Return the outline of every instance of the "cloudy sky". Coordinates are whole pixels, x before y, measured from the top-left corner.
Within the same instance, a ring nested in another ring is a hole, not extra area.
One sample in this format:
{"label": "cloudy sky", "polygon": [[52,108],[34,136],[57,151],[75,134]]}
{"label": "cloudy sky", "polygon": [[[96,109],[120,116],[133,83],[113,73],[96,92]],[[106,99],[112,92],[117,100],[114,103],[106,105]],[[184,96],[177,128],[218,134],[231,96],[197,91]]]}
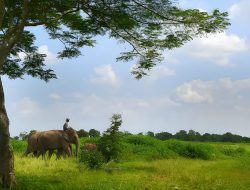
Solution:
{"label": "cloudy sky", "polygon": [[137,81],[130,73],[133,63],[116,62],[115,58],[128,46],[119,43],[115,40],[104,37],[97,38],[97,45],[93,48],[82,48],[83,56],[72,60],[59,60],[55,57],[62,46],[58,41],[50,41],[42,28],[31,29],[37,36],[36,42],[40,52],[47,54],[46,62],[48,66],[52,68],[58,76],[58,80],[53,80],[48,83],[28,77],[24,80],[10,80],[6,77],[3,78],[6,100],[6,105],[10,121],[10,128],[11,136],[17,135],[23,131],[38,130],[61,129],[66,117],[70,118],[70,125],[75,128],[88,130],[94,128],[103,131],[109,127],[111,117],[113,113],[121,113],[124,121],[122,129],[134,133],[151,131],[156,132],[166,131],[174,133],[182,129],[186,130],[193,129],[202,133],[220,133],[230,132],[250,137],[250,21],[250,0],[229,0],[225,1],[211,0],[182,0],[179,5],[185,8],[199,8],[208,12],[216,8],[229,12],[232,25],[223,33],[208,36],[204,38],[195,39],[181,48],[164,52],[165,59],[162,64],[153,69],[149,76]]}

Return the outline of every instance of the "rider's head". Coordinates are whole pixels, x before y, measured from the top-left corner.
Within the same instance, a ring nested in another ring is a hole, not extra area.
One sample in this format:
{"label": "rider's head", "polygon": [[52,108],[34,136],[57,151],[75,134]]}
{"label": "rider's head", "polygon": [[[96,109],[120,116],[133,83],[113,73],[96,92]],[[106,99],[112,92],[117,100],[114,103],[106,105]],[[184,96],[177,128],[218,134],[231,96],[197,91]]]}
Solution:
{"label": "rider's head", "polygon": [[68,118],[66,118],[66,122],[69,122],[70,119]]}

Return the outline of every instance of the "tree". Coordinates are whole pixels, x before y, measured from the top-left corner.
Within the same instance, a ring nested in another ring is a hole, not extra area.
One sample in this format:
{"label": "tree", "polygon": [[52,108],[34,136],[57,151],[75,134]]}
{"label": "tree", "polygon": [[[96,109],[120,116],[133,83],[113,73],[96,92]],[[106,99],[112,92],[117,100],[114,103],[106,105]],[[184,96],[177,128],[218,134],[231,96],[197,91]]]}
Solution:
{"label": "tree", "polygon": [[120,114],[113,114],[112,118],[111,119],[111,125],[103,134],[99,141],[98,146],[99,149],[102,153],[106,161],[108,162],[113,159],[114,160],[116,160],[118,157],[121,150],[120,139],[121,139],[120,136],[119,129],[121,126],[122,122],[122,118]]}
{"label": "tree", "polygon": [[89,136],[92,137],[100,137],[100,131],[94,129],[90,129],[89,132]]}
{"label": "tree", "polygon": [[[35,35],[30,31],[28,27],[43,26],[45,30],[49,35],[51,39],[60,40],[64,45],[64,49],[58,53],[58,58],[73,58],[81,55],[80,48],[84,46],[94,46],[95,42],[94,37],[98,35],[106,35],[131,45],[131,49],[127,52],[123,52],[117,60],[129,61],[133,59],[138,60],[132,72],[135,76],[138,79],[145,75],[157,62],[161,61],[161,50],[168,49],[178,48],[196,36],[223,31],[229,24],[226,12],[221,12],[216,9],[210,14],[194,9],[185,10],[178,8],[174,0],[78,0],[56,1],[26,0],[0,0],[0,74],[9,76],[12,79],[21,78],[26,74],[47,81],[57,77],[52,70],[46,68],[44,62],[45,54],[38,53],[38,48],[34,45]],[[9,121],[5,106],[4,93],[0,77],[0,169],[0,175],[2,186],[9,187],[15,183],[14,163],[13,152],[10,144],[9,125]],[[22,51],[25,55],[24,60],[21,60],[18,55]]]}
{"label": "tree", "polygon": [[167,132],[159,132],[161,133],[156,133],[155,136],[155,138],[162,140],[167,140],[172,138],[172,134]]}
{"label": "tree", "polygon": [[83,129],[79,129],[81,130],[77,131],[77,133],[79,137],[79,138],[84,137],[88,137],[89,135],[89,133]]}
{"label": "tree", "polygon": [[154,137],[155,136],[154,132],[150,131],[149,130],[146,134],[147,136]]}
{"label": "tree", "polygon": [[188,135],[186,131],[185,130],[181,130],[174,135],[176,139],[184,140],[188,140]]}

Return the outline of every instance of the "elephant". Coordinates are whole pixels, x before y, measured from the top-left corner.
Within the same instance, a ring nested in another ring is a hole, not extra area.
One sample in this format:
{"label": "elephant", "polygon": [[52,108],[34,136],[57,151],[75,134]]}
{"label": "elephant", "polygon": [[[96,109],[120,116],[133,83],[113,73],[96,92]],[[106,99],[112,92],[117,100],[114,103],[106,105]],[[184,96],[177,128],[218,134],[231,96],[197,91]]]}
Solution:
{"label": "elephant", "polygon": [[73,128],[69,128],[65,131],[61,130],[53,130],[40,132],[36,132],[31,135],[28,140],[28,146],[25,155],[29,155],[27,154],[32,153],[36,156],[38,156],[42,155],[44,159],[44,157],[47,151],[49,151],[49,158],[53,154],[54,150],[57,150],[57,158],[61,158],[59,157],[64,154],[70,156],[72,155],[72,151],[71,144],[75,144],[76,146],[76,156],[78,155],[79,151],[79,138],[76,132]]}
{"label": "elephant", "polygon": [[[43,134],[45,132],[35,132],[31,134],[28,138],[28,144],[25,154],[24,152],[24,156],[26,156],[31,153],[34,155],[32,156],[39,157],[41,154],[40,145],[38,143],[38,138],[40,138]],[[58,149],[57,155],[58,159],[62,153],[62,150],[60,149]],[[49,152],[49,157],[51,157],[54,152],[54,150],[50,149],[52,150],[48,150]]]}
{"label": "elephant", "polygon": [[25,153],[23,154],[26,156],[31,153],[35,156],[38,156],[39,154],[38,139],[40,135],[42,135],[43,132],[33,132],[28,138],[28,145]]}

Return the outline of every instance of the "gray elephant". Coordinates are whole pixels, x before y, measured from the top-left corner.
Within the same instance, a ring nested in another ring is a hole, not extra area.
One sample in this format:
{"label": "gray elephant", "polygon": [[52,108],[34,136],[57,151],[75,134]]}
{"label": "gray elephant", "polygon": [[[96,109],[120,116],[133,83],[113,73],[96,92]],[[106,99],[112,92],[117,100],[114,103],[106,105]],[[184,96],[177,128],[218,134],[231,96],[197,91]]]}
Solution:
{"label": "gray elephant", "polygon": [[40,156],[41,155],[44,157],[47,151],[49,151],[49,157],[51,156],[54,150],[57,150],[57,158],[58,158],[62,155],[66,154],[66,155],[70,156],[72,155],[71,144],[75,144],[76,146],[76,155],[78,155],[79,149],[79,138],[75,130],[71,128],[70,128],[65,131],[59,130],[54,130],[39,132],[34,133],[29,137],[28,142],[28,146],[25,155],[29,155],[27,154],[32,153],[36,156]]}

